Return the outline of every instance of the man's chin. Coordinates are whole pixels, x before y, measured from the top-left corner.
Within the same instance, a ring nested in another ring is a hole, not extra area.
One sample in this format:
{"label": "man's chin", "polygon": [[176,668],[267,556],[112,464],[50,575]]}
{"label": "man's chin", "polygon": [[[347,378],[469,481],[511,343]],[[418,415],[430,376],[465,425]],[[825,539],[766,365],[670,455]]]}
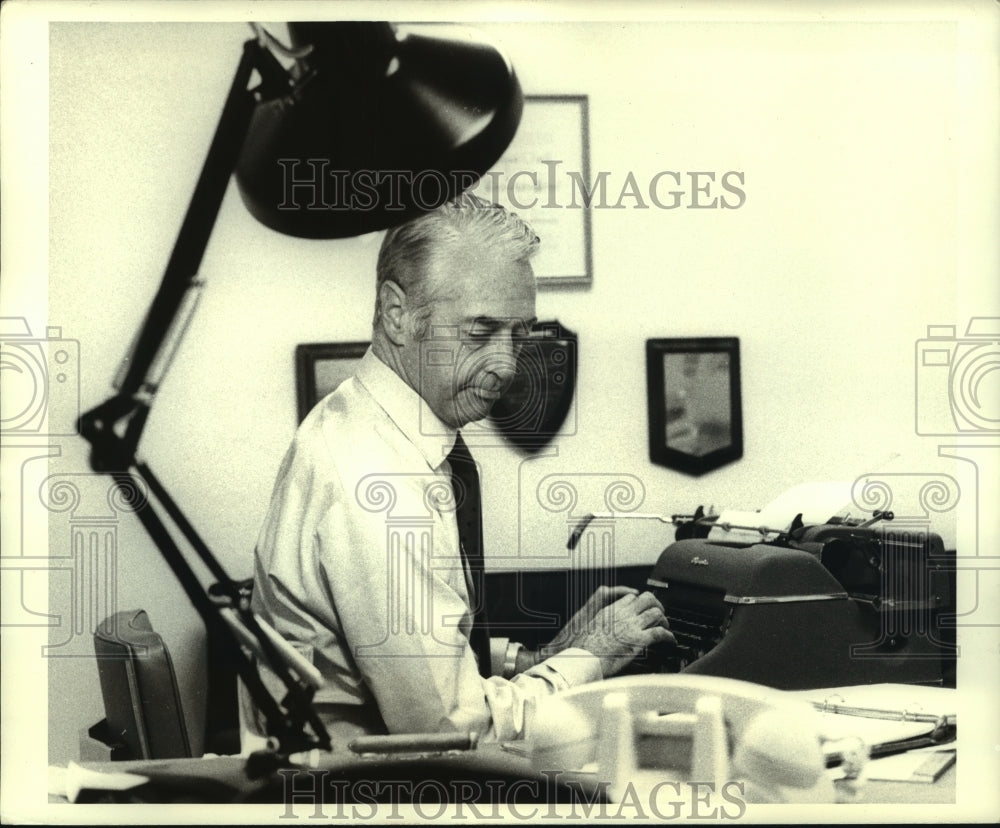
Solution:
{"label": "man's chin", "polygon": [[470,391],[460,397],[457,407],[457,414],[459,419],[467,423],[480,421],[487,417],[495,404],[500,398],[500,394],[488,394],[477,391]]}

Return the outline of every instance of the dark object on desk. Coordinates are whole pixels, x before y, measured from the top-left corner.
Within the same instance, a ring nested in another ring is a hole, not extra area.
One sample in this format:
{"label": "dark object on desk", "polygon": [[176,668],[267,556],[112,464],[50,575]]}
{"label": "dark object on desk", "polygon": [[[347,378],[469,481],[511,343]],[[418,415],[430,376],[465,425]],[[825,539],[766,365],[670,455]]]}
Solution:
{"label": "dark object on desk", "polygon": [[754,544],[717,541],[685,535],[662,552],[648,582],[664,605],[678,645],[661,648],[651,660],[653,669],[665,672],[683,671],[736,678],[785,689],[882,682],[953,684],[956,648],[942,628],[941,617],[955,607],[953,553],[945,553],[940,537],[925,530],[884,525],[875,527],[827,524],[805,527],[800,524],[776,540]]}
{"label": "dark object on desk", "polygon": [[389,754],[422,752],[467,751],[475,748],[478,742],[477,732],[459,733],[443,732],[445,733],[419,733],[358,736],[348,743],[348,749],[357,754]]}
{"label": "dark object on desk", "polygon": [[310,789],[313,784],[321,791],[322,801],[333,804],[410,804],[418,801],[421,805],[442,803],[509,806],[513,804],[581,803],[598,805],[607,802],[606,789],[582,778],[566,779],[559,772],[540,773],[532,769],[528,760],[509,754],[498,754],[492,751],[473,750],[420,756],[381,756],[370,759],[340,760],[333,767],[298,771],[280,770],[240,801],[250,803],[284,803],[290,801],[289,790]]}
{"label": "dark object on desk", "polygon": [[118,612],[101,622],[94,634],[94,643],[106,719],[90,731],[91,735],[109,743],[112,759],[144,759],[190,757],[192,753],[173,665],[169,652],[161,637],[153,630],[145,610]]}
{"label": "dark object on desk", "polygon": [[247,760],[237,756],[152,762],[88,763],[86,768],[113,773],[126,772],[148,777],[148,782],[126,790],[81,789],[77,803],[211,803],[276,804],[292,810],[297,804],[304,815],[350,813],[337,810],[345,805],[365,806],[354,818],[365,818],[373,804],[446,803],[510,805],[514,804],[579,803],[591,806],[607,802],[605,788],[580,775],[534,772],[528,759],[504,752],[498,744],[476,750],[435,754],[363,758],[345,754],[324,754],[320,767],[313,769],[287,765],[257,780],[247,773]]}

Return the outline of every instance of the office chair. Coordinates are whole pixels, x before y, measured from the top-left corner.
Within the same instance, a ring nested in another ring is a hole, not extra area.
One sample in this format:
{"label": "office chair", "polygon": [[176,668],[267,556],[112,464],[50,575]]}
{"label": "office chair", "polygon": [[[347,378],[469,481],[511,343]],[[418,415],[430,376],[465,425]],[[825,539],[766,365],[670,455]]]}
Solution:
{"label": "office chair", "polygon": [[[111,760],[184,758],[195,756],[188,732],[184,705],[168,646],[153,628],[146,611],[135,609],[115,613],[102,621],[94,632],[94,645],[106,718],[89,729],[89,734],[109,747]],[[222,754],[239,753],[239,739],[235,667],[210,636],[206,643],[207,650],[204,697],[206,706],[204,752]]]}
{"label": "office chair", "polygon": [[106,716],[103,731],[95,734],[110,745],[113,759],[143,759],[191,757],[192,753],[172,659],[166,644],[153,629],[145,610],[130,610],[117,613],[103,620],[94,632],[94,646]]}

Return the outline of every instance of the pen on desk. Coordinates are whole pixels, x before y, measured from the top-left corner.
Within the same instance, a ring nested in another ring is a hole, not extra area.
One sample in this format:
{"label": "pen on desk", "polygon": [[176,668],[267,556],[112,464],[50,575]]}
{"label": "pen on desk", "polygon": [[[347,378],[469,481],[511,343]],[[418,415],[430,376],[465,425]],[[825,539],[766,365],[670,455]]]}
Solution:
{"label": "pen on desk", "polygon": [[823,712],[886,720],[934,723],[941,727],[956,725],[957,715],[940,715],[932,713],[922,713],[904,709],[896,711],[872,708],[866,708],[833,703],[825,702],[813,702],[813,708]]}
{"label": "pen on desk", "polygon": [[349,749],[356,753],[434,752],[454,750],[470,750],[476,746],[479,737],[475,732],[467,733],[427,733],[359,736],[348,743]]}

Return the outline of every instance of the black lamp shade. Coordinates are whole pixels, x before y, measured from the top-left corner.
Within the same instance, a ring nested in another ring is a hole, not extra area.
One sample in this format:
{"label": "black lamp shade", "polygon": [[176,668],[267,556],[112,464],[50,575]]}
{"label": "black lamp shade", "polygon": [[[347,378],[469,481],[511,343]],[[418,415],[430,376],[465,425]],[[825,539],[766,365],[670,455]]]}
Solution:
{"label": "black lamp shade", "polygon": [[523,106],[521,88],[509,61],[485,41],[427,27],[419,32],[404,32],[385,22],[289,23],[293,47],[312,46],[312,52],[301,63],[301,77],[287,96],[258,103],[237,168],[236,178],[247,209],[265,225],[284,234],[309,238],[342,238],[384,229],[435,207],[473,185],[500,157],[516,133]]}

